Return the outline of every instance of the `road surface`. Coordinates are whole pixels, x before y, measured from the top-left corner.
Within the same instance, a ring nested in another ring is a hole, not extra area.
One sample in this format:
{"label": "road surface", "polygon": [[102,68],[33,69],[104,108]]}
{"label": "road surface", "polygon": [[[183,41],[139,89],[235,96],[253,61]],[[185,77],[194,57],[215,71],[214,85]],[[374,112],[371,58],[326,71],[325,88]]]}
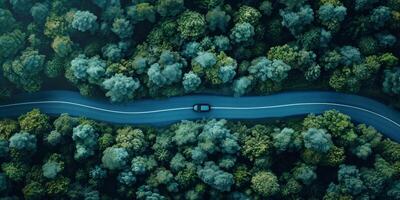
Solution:
{"label": "road surface", "polygon": [[[288,117],[306,115],[310,113],[320,114],[328,110],[334,109],[350,116],[354,122],[364,123],[372,126],[388,137],[400,143],[400,113],[378,102],[371,99],[359,96],[332,92],[290,92],[267,96],[237,97],[202,95],[185,96],[158,100],[141,100],[125,104],[112,104],[106,100],[86,98],[76,92],[68,91],[45,91],[32,94],[23,94],[18,96],[7,102],[0,102],[0,117],[14,117],[26,113],[34,108],[38,108],[43,112],[54,116],[63,113],[67,113],[73,116],[80,116],[102,121],[114,123],[129,124],[138,124],[158,126],[168,124],[182,120],[189,120],[215,118],[253,120],[259,119]],[[192,106],[197,103],[207,103],[211,105],[212,111],[205,113],[197,113],[192,110]]]}

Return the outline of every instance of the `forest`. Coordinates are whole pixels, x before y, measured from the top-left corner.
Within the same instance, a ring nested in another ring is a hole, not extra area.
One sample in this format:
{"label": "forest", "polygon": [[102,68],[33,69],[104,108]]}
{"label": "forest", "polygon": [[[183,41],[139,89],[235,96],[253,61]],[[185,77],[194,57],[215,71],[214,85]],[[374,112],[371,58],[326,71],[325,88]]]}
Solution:
{"label": "forest", "polygon": [[399,106],[400,82],[399,54],[400,0],[317,0],[313,1],[299,0],[232,0],[228,1],[220,0],[63,0],[50,1],[42,0],[0,0],[0,65],[2,69],[0,96],[6,98],[20,92],[34,92],[44,89],[77,89],[82,95],[108,98],[113,102],[124,102],[142,98],[156,98],[206,92],[239,96],[246,95],[264,95],[280,91],[314,89],[356,93],[376,98],[390,104]]}
{"label": "forest", "polygon": [[[372,98],[396,109],[400,109],[400,15],[400,0],[0,0],[0,103],[11,102],[18,94],[54,90],[78,91],[84,97],[105,99],[114,105],[141,100],[200,94],[228,95],[236,97],[268,95],[279,92],[312,90],[349,93]],[[0,118],[0,200],[51,200],[111,200],[134,199],[143,200],[196,199],[259,200],[400,200],[400,144],[384,136],[372,126],[352,121],[351,117],[336,110],[328,110],[322,114],[269,120],[246,121],[221,119],[185,120],[164,127],[136,126],[124,124],[111,124],[65,113],[57,116],[47,114],[38,109],[34,109],[16,118]]]}
{"label": "forest", "polygon": [[236,200],[259,199],[322,199],[326,200],[379,199],[400,199],[400,145],[384,137],[376,130],[368,125],[352,123],[350,117],[334,110],[327,111],[320,115],[311,115],[301,118],[286,120],[252,122],[248,121],[229,121],[222,119],[215,119],[195,121],[183,121],[164,128],[138,127],[108,124],[83,118],[72,117],[65,113],[53,119],[35,109],[15,119],[0,119],[0,193],[5,195],[4,200],[23,199],[83,199],[87,200],[136,199],[150,200],[183,199],[229,199]]}

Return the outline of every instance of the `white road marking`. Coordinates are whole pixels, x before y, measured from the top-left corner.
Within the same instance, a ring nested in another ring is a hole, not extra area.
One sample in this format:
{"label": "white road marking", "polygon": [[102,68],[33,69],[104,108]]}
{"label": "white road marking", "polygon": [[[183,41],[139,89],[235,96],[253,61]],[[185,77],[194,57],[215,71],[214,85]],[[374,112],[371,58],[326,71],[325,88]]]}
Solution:
{"label": "white road marking", "polygon": [[36,102],[26,102],[11,104],[4,105],[0,105],[0,108],[11,107],[19,106],[24,105],[46,104],[64,104],[82,107],[100,111],[112,113],[121,114],[145,114],[156,113],[173,111],[186,110],[190,110],[193,108],[191,107],[186,107],[176,108],[164,109],[148,111],[122,111],[112,110],[100,108],[94,106],[90,106],[82,104],[64,101],[38,101]]}
{"label": "white road marking", "polygon": [[[105,109],[87,105],[76,103],[65,101],[37,101],[35,102],[28,102],[16,103],[12,104],[0,105],[0,108],[12,107],[24,105],[47,104],[64,104],[82,107],[100,111],[119,114],[147,114],[165,112],[184,110],[192,110],[192,107],[185,107],[173,108],[163,109],[148,111],[121,111]],[[254,110],[267,109],[287,107],[301,106],[314,105],[327,105],[343,107],[351,108],[363,111],[377,116],[389,121],[399,127],[400,127],[400,124],[392,120],[391,119],[373,111],[366,109],[354,106],[344,104],[332,103],[321,103],[317,102],[315,103],[300,103],[286,104],[270,106],[250,107],[231,107],[215,106],[211,106],[211,110]]]}
{"label": "white road marking", "polygon": [[221,110],[249,110],[268,109],[274,108],[289,107],[297,106],[312,105],[330,105],[334,106],[351,108],[359,110],[370,113],[374,115],[378,116],[384,119],[389,121],[399,127],[400,127],[400,124],[394,121],[389,118],[382,115],[373,111],[355,106],[348,105],[344,104],[332,103],[321,103],[318,102],[314,103],[301,103],[287,104],[271,106],[250,107],[223,107],[217,106],[215,107],[211,106],[212,109]]}

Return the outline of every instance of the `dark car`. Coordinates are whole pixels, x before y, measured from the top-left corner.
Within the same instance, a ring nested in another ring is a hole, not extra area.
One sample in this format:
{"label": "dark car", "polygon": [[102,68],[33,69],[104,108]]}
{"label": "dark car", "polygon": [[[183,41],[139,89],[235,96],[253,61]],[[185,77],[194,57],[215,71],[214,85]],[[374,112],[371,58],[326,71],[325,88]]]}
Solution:
{"label": "dark car", "polygon": [[211,110],[211,106],[208,104],[197,104],[193,105],[193,110],[196,112],[209,112]]}

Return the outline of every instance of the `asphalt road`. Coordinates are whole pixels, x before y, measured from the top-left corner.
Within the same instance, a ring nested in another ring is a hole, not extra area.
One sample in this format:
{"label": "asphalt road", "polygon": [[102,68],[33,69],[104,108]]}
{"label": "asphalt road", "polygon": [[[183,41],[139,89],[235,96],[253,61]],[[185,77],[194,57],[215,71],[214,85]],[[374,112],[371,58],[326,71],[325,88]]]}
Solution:
{"label": "asphalt road", "polygon": [[[141,100],[125,104],[112,104],[106,100],[86,98],[76,92],[66,91],[46,91],[32,94],[23,94],[18,96],[7,102],[0,102],[0,118],[18,116],[38,107],[41,111],[50,115],[58,115],[62,113],[67,113],[73,116],[80,116],[102,121],[114,123],[129,124],[138,124],[158,126],[164,125],[183,120],[189,120],[213,118],[252,120],[260,119],[288,117],[306,115],[310,113],[320,114],[327,110],[334,109],[348,115],[356,122],[371,125],[388,137],[400,143],[400,113],[378,102],[371,99],[359,96],[332,92],[292,92],[266,96],[240,97],[241,98],[222,96],[200,95],[177,97],[159,100]],[[204,113],[197,113],[192,110],[192,106],[197,103],[206,103],[210,104],[212,108],[210,112]]]}

